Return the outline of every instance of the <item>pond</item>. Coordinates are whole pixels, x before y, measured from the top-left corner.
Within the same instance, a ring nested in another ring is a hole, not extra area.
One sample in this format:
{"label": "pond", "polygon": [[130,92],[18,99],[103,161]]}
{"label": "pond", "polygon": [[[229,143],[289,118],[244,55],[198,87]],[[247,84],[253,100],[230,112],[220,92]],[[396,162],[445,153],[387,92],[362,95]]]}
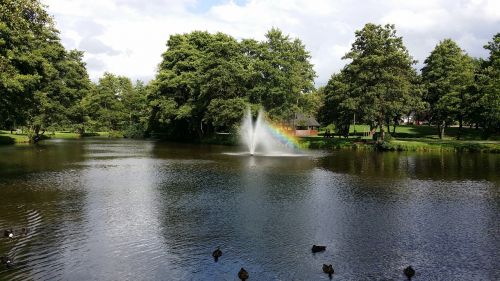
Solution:
{"label": "pond", "polygon": [[[420,153],[380,153],[364,151],[313,151],[303,157],[265,157],[238,155],[239,147],[158,143],[148,141],[87,139],[76,141],[48,141],[36,146],[0,146],[0,230],[17,229],[13,238],[0,237],[0,256],[11,257],[12,267],[0,266],[0,280],[237,280],[237,274],[242,266],[249,272],[250,280],[329,280],[322,271],[323,263],[332,264],[335,271],[332,280],[404,280],[403,269],[410,264],[418,272],[413,280],[500,280],[500,154]],[[311,254],[312,244],[328,246],[325,252]],[[214,262],[211,253],[219,245],[223,253],[218,262]]]}

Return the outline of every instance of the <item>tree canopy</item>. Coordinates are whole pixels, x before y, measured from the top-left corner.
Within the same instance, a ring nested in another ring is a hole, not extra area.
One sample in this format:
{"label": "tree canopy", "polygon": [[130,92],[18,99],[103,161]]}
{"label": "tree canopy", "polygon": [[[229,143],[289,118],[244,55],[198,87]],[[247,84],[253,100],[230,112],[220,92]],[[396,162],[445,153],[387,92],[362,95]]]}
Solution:
{"label": "tree canopy", "polygon": [[425,65],[422,69],[422,77],[427,90],[424,99],[430,106],[429,112],[430,120],[438,126],[440,139],[444,133],[444,128],[449,125],[455,120],[459,120],[461,126],[468,110],[468,106],[471,100],[471,87],[474,81],[474,71],[475,69],[473,61],[455,42],[450,39],[445,39],[438,44],[425,61]]}
{"label": "tree canopy", "polygon": [[77,107],[79,102],[89,89],[90,83],[85,66],[82,61],[83,53],[75,50],[67,52],[60,42],[59,36],[51,18],[46,12],[43,5],[38,0],[4,0],[0,6],[0,73],[0,125],[10,127],[24,124],[30,127],[33,134],[38,135],[40,131],[52,126],[68,124],[78,122],[81,110]]}
{"label": "tree canopy", "polygon": [[350,51],[342,58],[352,60],[342,70],[340,74],[333,75],[325,88],[325,108],[321,111],[335,123],[340,131],[345,132],[356,114],[360,120],[370,124],[372,128],[379,127],[382,139],[384,135],[384,125],[388,125],[395,120],[399,120],[403,115],[409,113],[418,106],[418,100],[420,93],[417,74],[413,66],[415,62],[404,45],[401,37],[397,36],[394,25],[384,25],[366,24],[362,30],[356,31],[355,39]]}
{"label": "tree canopy", "polygon": [[152,116],[150,120],[150,130],[155,133],[164,134],[171,137],[200,137],[217,129],[231,130],[242,120],[244,109],[250,105],[259,105],[267,110],[271,118],[278,120],[284,120],[291,117],[294,112],[302,109],[301,104],[302,98],[313,90],[314,73],[309,54],[300,40],[290,38],[277,29],[271,29],[266,35],[266,41],[260,42],[249,39],[238,41],[232,37],[222,33],[211,34],[207,32],[196,31],[186,34],[179,34],[171,36],[167,43],[168,49],[163,55],[156,79],[152,83],[152,91],[147,99],[152,107]]}
{"label": "tree canopy", "polygon": [[213,33],[198,31],[170,36],[155,78],[147,84],[107,72],[95,83],[90,80],[84,61],[84,53],[77,50],[66,50],[60,41],[59,33],[40,0],[1,0],[0,5],[0,127],[10,129],[21,126],[28,128],[31,138],[36,139],[47,130],[63,129],[76,131],[82,135],[87,131],[109,131],[121,133],[128,137],[140,137],[151,134],[176,139],[195,139],[219,132],[236,132],[245,110],[249,106],[254,112],[263,107],[271,120],[285,123],[297,113],[316,116],[325,126],[333,123],[339,134],[347,135],[354,120],[370,125],[372,132],[378,127],[382,140],[392,124],[394,132],[402,117],[410,115],[438,126],[439,136],[443,138],[445,127],[456,124],[461,128],[465,124],[482,129],[485,139],[500,132],[500,33],[483,47],[490,52],[487,59],[473,59],[451,39],[443,39],[427,57],[420,75],[414,67],[416,62],[409,53],[394,25],[378,25],[369,23],[355,33],[354,43],[343,58],[347,63],[339,73],[333,74],[325,86],[315,89],[314,84],[315,73],[309,53],[300,39],[290,37],[277,28],[272,28],[266,33],[263,42],[248,38],[239,40],[221,32]]}

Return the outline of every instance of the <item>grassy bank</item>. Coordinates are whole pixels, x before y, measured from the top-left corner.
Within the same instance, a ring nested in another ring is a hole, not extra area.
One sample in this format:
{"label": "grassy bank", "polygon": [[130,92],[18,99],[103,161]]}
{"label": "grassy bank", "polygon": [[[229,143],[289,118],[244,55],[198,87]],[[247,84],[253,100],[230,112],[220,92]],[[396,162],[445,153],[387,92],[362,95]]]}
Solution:
{"label": "grassy bank", "polygon": [[[418,126],[414,125],[406,125],[402,126],[397,126],[394,134],[392,126],[390,132],[395,138],[401,139],[414,138],[439,139],[438,134],[437,128],[435,126],[421,125]],[[461,140],[482,140],[484,136],[483,135],[483,130],[467,127],[462,128]],[[359,125],[353,126],[352,124],[350,127],[350,135],[360,137],[365,133],[369,132],[369,125]],[[445,129],[445,133],[444,140],[456,140],[458,136],[459,131],[459,127],[449,127]],[[490,136],[489,140],[500,140],[500,136]],[[323,129],[320,134],[324,133]]]}
{"label": "grassy bank", "polygon": [[[15,133],[11,134],[10,131],[0,130],[0,145],[18,144],[25,143],[29,143],[29,139],[27,134],[13,132]],[[66,131],[56,131],[54,132],[47,132],[43,135],[42,139],[78,139],[83,138],[77,133]],[[92,133],[84,133],[83,137],[88,137],[111,138],[120,138],[124,136],[118,132],[94,132]]]}
{"label": "grassy bank", "polygon": [[377,145],[377,149],[385,151],[430,151],[435,150],[467,152],[477,152],[500,153],[500,141],[478,141],[456,140],[445,140],[423,139],[397,139]]}
{"label": "grassy bank", "polygon": [[28,137],[26,135],[22,134],[10,134],[10,131],[4,131],[0,130],[0,145],[5,145],[19,143],[28,143],[29,141]]}
{"label": "grassy bank", "polygon": [[314,149],[343,149],[389,151],[449,151],[472,152],[500,153],[500,141],[478,141],[456,140],[442,140],[418,138],[400,139],[393,139],[389,141],[381,142],[376,142],[369,140],[365,140],[357,138],[343,138],[327,139],[319,137],[306,137],[300,139],[301,146],[305,148]]}
{"label": "grassy bank", "polygon": [[[464,140],[457,140],[450,136],[447,137],[442,140],[438,139],[437,135],[433,135],[435,128],[427,126],[402,126],[398,127],[396,137],[384,142],[374,142],[368,137],[362,137],[361,129],[365,128],[361,125],[356,126],[358,134],[349,138],[323,138],[322,136],[312,137],[305,137],[299,138],[300,146],[307,149],[325,149],[329,150],[336,149],[368,150],[389,151],[456,151],[471,152],[500,153],[500,141],[496,140],[479,140],[480,134],[474,129],[466,128],[464,135],[468,137]],[[227,134],[216,134],[193,142],[207,144],[234,145],[238,144],[238,138],[233,135]],[[0,131],[0,144],[5,144],[28,143],[29,140],[26,134],[12,134],[8,131]],[[66,131],[46,132],[43,138],[64,139],[77,139],[82,138],[76,133]],[[120,138],[124,136],[118,132],[98,132],[96,133],[88,133],[83,137]]]}

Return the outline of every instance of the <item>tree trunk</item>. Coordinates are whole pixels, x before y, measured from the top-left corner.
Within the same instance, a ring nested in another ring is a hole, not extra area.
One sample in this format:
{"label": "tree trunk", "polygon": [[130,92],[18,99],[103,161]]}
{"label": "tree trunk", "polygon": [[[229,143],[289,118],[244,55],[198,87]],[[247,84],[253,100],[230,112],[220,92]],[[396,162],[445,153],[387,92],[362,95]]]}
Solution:
{"label": "tree trunk", "polygon": [[440,122],[442,123],[438,123],[438,129],[439,137],[441,140],[444,136],[445,122]]}
{"label": "tree trunk", "polygon": [[83,126],[81,128],[80,126],[77,130],[78,133],[80,137],[83,137],[85,133],[85,130]]}
{"label": "tree trunk", "polygon": [[381,122],[379,126],[380,128],[380,137],[379,137],[381,141],[383,141],[385,137],[384,124]]}
{"label": "tree trunk", "polygon": [[461,116],[459,116],[459,127],[458,132],[457,139],[460,140],[462,133],[463,121],[463,117]]}
{"label": "tree trunk", "polygon": [[36,144],[40,140],[40,136],[39,134],[41,127],[39,125],[35,125],[33,128],[33,130],[34,134],[32,138],[32,142]]}

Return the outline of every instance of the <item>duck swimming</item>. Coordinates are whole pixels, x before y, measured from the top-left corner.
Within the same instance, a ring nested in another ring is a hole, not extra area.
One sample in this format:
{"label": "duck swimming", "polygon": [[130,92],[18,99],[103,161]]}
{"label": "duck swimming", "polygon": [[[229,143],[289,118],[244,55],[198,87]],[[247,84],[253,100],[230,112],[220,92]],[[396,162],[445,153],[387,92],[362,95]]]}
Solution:
{"label": "duck swimming", "polygon": [[8,229],[10,230],[4,230],[4,237],[13,238],[14,236],[12,229]]}
{"label": "duck swimming", "polygon": [[221,258],[222,254],[222,250],[221,252],[220,247],[217,247],[217,249],[213,251],[212,255],[214,259],[215,262],[217,262],[220,256]]}
{"label": "duck swimming", "polygon": [[3,256],[1,257],[0,258],[0,262],[1,264],[5,264],[6,267],[9,268],[12,266],[12,262],[10,258],[5,256],[5,257]]}
{"label": "duck swimming", "polygon": [[243,268],[242,267],[238,273],[239,280],[240,278],[243,281],[247,280],[249,277],[249,275],[247,271]]}
{"label": "duck swimming", "polygon": [[322,246],[314,245],[312,247],[312,252],[314,253],[321,252],[326,250],[326,246]]}
{"label": "duck swimming", "polygon": [[410,266],[409,266],[405,268],[403,272],[404,272],[404,273],[408,279],[408,280],[412,280],[411,279],[415,274],[415,270]]}
{"label": "duck swimming", "polygon": [[332,275],[333,273],[334,275],[334,270],[332,265],[331,264],[329,265],[323,264],[323,268],[322,266],[323,272],[328,274],[331,279]]}

